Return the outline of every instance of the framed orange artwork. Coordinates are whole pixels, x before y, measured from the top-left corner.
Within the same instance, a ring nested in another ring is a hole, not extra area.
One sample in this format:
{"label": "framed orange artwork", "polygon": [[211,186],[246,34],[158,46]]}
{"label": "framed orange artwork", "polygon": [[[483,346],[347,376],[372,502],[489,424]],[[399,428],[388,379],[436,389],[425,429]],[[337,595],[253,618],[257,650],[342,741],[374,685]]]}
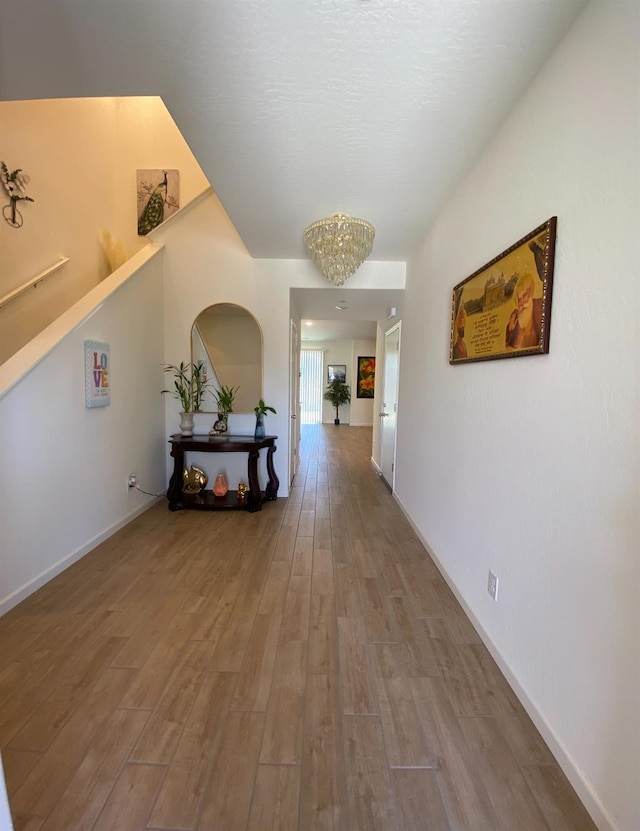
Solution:
{"label": "framed orange artwork", "polygon": [[357,381],[356,398],[373,398],[375,389],[375,356],[371,357],[358,357],[357,362]]}
{"label": "framed orange artwork", "polygon": [[552,217],[453,288],[451,311],[450,364],[548,353],[557,217]]}

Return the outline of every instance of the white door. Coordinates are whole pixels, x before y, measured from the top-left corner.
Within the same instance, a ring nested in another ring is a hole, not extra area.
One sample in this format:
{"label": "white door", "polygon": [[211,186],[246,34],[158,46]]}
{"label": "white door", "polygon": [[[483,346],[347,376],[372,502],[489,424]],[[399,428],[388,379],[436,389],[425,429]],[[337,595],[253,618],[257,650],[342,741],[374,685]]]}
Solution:
{"label": "white door", "polygon": [[299,394],[300,386],[300,354],[298,328],[292,320],[290,326],[290,431],[289,440],[290,484],[292,483],[297,471],[299,460],[300,414]]}
{"label": "white door", "polygon": [[382,410],[379,415],[381,420],[381,473],[388,485],[393,489],[394,485],[397,418],[397,410],[400,346],[400,323],[399,323],[385,334],[383,389],[383,397]]}

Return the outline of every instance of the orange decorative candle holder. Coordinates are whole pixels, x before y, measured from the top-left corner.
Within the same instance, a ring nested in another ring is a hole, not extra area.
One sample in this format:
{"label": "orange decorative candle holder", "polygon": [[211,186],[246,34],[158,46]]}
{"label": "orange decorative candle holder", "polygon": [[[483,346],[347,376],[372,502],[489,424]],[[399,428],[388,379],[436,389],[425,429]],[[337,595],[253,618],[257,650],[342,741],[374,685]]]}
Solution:
{"label": "orange decorative candle holder", "polygon": [[224,473],[222,473],[217,475],[213,487],[213,492],[216,497],[225,497],[228,492],[228,484],[227,479]]}

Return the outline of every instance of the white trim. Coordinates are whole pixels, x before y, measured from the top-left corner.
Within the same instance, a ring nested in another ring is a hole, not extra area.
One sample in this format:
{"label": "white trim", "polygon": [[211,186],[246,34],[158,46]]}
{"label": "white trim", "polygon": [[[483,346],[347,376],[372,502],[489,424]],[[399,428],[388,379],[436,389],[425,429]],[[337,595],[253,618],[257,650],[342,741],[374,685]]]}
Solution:
{"label": "white trim", "polygon": [[475,629],[538,730],[573,787],[596,825],[600,831],[620,831],[606,811],[572,759],[534,703],[527,694],[497,648],[493,643],[442,564],[422,534],[398,496],[394,491],[393,497],[407,520],[425,548],[468,617]]}
{"label": "white trim", "polygon": [[380,467],[373,457],[371,457],[371,463],[373,467],[378,475],[382,476],[382,472]]}
{"label": "white trim", "polygon": [[34,592],[88,553],[163,498],[164,497],[147,499],[144,504],[117,521],[43,572],[4,598],[0,599],[0,617]]}
{"label": "white trim", "polygon": [[182,219],[184,215],[196,207],[211,195],[215,195],[213,188],[209,186],[204,191],[194,198],[149,232],[146,236],[149,241],[154,242],[154,233],[159,230],[164,230],[172,224],[178,218]]}
{"label": "white trim", "polygon": [[12,300],[19,296],[30,288],[36,286],[48,277],[55,273],[69,261],[69,257],[61,257],[60,260],[38,274],[33,278],[0,298],[0,309]]}

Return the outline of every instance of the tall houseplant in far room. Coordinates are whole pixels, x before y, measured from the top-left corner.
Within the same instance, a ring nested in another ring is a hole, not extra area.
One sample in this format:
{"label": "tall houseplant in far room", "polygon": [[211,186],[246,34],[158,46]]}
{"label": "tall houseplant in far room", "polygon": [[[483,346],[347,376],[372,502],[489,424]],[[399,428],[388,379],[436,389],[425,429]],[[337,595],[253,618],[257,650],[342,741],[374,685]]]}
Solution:
{"label": "tall houseplant in far room", "polygon": [[180,424],[181,434],[186,437],[193,435],[193,413],[199,411],[204,393],[208,386],[203,362],[185,364],[181,361],[180,365],[165,364],[164,371],[173,373],[174,381],[174,389],[165,390],[161,392],[171,394],[180,401],[182,409],[180,413],[181,420]]}
{"label": "tall houseplant in far room", "polygon": [[350,389],[348,385],[338,379],[333,379],[328,385],[324,394],[324,399],[328,401],[335,407],[336,413],[334,424],[340,425],[339,414],[339,408],[344,405],[350,403]]}

